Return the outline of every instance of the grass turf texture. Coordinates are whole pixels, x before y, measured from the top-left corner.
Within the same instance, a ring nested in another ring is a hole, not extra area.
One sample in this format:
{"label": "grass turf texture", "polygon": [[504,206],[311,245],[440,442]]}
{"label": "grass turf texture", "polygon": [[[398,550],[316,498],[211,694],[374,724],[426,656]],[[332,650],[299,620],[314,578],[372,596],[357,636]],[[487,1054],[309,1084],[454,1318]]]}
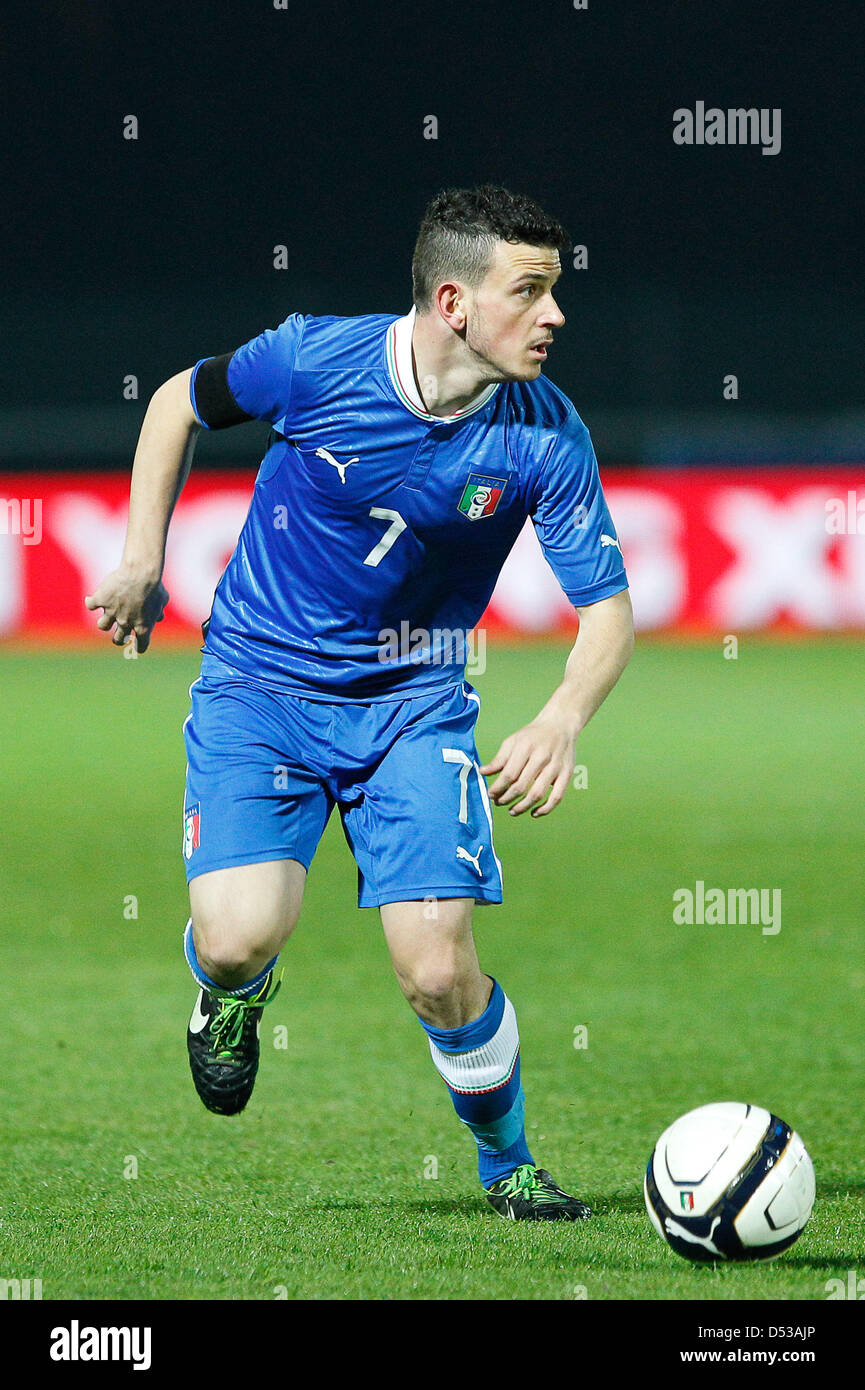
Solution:
{"label": "grass turf texture", "polygon": [[[825,1281],[862,1265],[865,1228],[860,1038],[865,983],[856,882],[861,861],[861,645],[843,640],[794,645],[742,639],[738,660],[723,660],[721,646],[641,644],[619,688],[578,743],[589,784],[540,821],[495,812],[506,904],[475,914],[481,962],[517,1004],[530,1141],[536,1160],[597,1210],[590,1224],[506,1224],[492,1213],[477,1187],[474,1148],[429,1060],[426,1039],[392,978],[376,912],[356,910],[354,866],[334,815],[312,866],[301,923],[284,953],[283,992],[262,1019],[262,1064],[254,1098],[243,1116],[225,1120],[203,1111],[188,1075],[184,1034],[195,991],[180,952],[187,903],[179,847],[184,758],[180,733],[198,653],[156,650],[134,663],[108,648],[88,653],[3,653],[0,659],[0,735],[7,765],[2,856],[5,1135],[0,1195],[0,1275],[43,1279],[43,1298],[418,1298],[589,1299],[825,1299]],[[640,1185],[655,1138],[675,1116],[701,1103],[739,1098],[770,1107],[800,1131],[816,1164],[819,1197],[812,1221],[793,1249],[770,1265],[693,1267],[675,1256],[648,1226]],[[501,738],[532,718],[561,677],[566,645],[490,649],[478,733],[481,756],[491,758]],[[758,926],[674,926],[672,892],[701,878],[708,886],[782,888],[782,931],[765,937]],[[588,1047],[574,1047],[576,1025],[588,1028]]]}

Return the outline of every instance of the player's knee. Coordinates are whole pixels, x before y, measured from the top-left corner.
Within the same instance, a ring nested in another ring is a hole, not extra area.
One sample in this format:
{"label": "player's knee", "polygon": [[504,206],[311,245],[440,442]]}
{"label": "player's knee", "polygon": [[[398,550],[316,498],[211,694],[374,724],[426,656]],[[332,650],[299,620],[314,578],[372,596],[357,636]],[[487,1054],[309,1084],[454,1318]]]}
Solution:
{"label": "player's knee", "polygon": [[410,969],[398,971],[398,975],[403,992],[414,1010],[426,1019],[436,1016],[448,1007],[461,993],[464,987],[463,972],[457,959],[440,957],[415,963]]}
{"label": "player's knee", "polygon": [[301,864],[285,860],[218,870],[193,877],[189,887],[195,951],[202,969],[214,982],[227,988],[235,988],[255,976],[281,951],[296,923],[300,912],[306,871]]}
{"label": "player's knee", "polygon": [[195,947],[199,964],[206,975],[215,982],[229,988],[242,984],[260,971],[272,957],[267,944],[258,945],[248,936],[237,934],[218,928],[199,927],[195,926]]}

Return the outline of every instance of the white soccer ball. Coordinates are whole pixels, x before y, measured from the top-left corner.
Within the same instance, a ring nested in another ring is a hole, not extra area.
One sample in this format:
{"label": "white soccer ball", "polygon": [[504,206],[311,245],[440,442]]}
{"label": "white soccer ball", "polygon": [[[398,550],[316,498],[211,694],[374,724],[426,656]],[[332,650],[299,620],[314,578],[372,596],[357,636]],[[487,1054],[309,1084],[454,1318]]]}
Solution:
{"label": "white soccer ball", "polygon": [[799,1135],[765,1108],[739,1103],[718,1103],[703,1106],[680,1117],[661,1135],[649,1162],[643,1187],[646,1206],[653,1227],[679,1255],[696,1262],[768,1260],[779,1254],[799,1237],[811,1214],[816,1194],[813,1164]]}

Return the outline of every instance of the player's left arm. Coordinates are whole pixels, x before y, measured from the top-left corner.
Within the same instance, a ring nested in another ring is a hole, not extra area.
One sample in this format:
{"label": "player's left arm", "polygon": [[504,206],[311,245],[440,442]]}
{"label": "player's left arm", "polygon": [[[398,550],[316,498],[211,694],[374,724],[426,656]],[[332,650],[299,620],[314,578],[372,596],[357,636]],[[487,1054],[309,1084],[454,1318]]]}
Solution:
{"label": "player's left arm", "polygon": [[544,428],[529,435],[544,447],[531,476],[529,511],[545,557],[580,617],[580,631],[566,666],[564,679],[534,720],[505,739],[493,761],[480,770],[485,774],[497,774],[489,793],[496,805],[511,805],[511,815],[530,810],[535,817],[549,813],[560,803],[574,773],[576,738],[617,681],[633,650],[633,620],[622,554],[603,491],[589,432],[569,401],[565,414],[551,438]]}
{"label": "player's left arm", "polygon": [[566,663],[564,679],[533,721],[505,739],[492,761],[479,769],[483,775],[499,774],[488,790],[492,801],[498,805],[512,805],[509,813],[516,816],[530,809],[533,817],[547,814],[561,802],[574,773],[577,738],[619,679],[634,649],[633,613],[627,588],[595,603],[578,608],[580,623],[578,636]]}

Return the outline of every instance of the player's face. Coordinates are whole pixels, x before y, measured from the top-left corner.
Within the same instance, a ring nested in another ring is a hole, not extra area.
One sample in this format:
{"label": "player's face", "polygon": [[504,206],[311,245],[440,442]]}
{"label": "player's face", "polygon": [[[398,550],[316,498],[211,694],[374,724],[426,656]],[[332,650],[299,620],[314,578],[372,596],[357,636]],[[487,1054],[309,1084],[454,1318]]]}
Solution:
{"label": "player's face", "polygon": [[540,375],[554,329],[564,325],[565,319],[553,296],[553,287],[561,273],[559,253],[555,249],[498,242],[492,264],[479,288],[470,298],[466,323],[466,345],[485,366],[484,375],[491,380],[534,380]]}

